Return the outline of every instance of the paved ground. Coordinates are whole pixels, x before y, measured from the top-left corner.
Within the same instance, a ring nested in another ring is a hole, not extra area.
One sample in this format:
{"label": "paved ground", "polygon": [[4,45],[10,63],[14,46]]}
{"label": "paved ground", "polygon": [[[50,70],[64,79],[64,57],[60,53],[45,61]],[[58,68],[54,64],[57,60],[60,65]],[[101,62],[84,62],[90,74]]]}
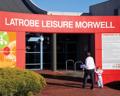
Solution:
{"label": "paved ground", "polygon": [[37,96],[120,96],[120,85],[119,87],[118,85],[119,89],[114,89],[107,86],[103,86],[105,87],[101,89],[102,88],[97,88],[97,85],[95,85],[95,89],[93,90],[90,89],[90,84],[88,83],[85,89],[83,89],[81,88],[82,84],[82,79],[79,77],[77,77],[65,76],[60,73],[62,75],[56,75],[56,73],[54,73],[51,75],[49,74],[45,75],[47,83],[48,84],[46,88],[43,89],[41,94]]}

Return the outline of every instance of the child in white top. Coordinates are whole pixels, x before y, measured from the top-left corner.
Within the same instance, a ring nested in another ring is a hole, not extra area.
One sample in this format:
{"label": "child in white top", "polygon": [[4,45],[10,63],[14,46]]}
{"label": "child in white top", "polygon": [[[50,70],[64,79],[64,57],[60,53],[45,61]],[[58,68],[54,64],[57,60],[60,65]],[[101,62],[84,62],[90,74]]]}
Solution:
{"label": "child in white top", "polygon": [[103,82],[102,77],[103,69],[102,71],[101,67],[98,67],[95,72],[96,72],[96,73],[98,77],[98,82],[97,80],[98,86],[99,88],[103,88]]}

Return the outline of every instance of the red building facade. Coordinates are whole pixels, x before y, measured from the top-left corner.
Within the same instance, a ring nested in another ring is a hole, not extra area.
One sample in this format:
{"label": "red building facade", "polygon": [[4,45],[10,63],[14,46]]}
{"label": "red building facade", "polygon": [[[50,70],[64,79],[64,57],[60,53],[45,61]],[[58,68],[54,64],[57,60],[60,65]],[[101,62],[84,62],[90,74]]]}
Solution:
{"label": "red building facade", "polygon": [[[102,17],[96,16],[90,17],[92,16],[54,16],[42,15],[26,14],[10,12],[0,12],[0,26],[1,34],[7,34],[8,34],[9,39],[10,43],[6,43],[2,41],[5,39],[8,42],[5,36],[4,39],[0,34],[1,38],[1,43],[0,41],[1,47],[1,52],[4,52],[4,58],[6,58],[4,63],[9,62],[8,66],[16,67],[14,66],[16,66],[23,69],[26,68],[26,33],[28,32],[46,34],[44,33],[54,34],[52,33],[61,34],[80,34],[78,35],[87,34],[93,34],[94,36],[93,42],[95,42],[94,50],[94,54],[96,66],[102,66],[102,67],[104,71],[103,75],[104,83],[106,83],[114,81],[119,81],[120,79],[119,75],[120,73],[120,63],[118,59],[119,59],[119,49],[120,31],[119,33],[120,27],[119,28],[120,17],[118,16],[104,16]],[[7,46],[2,47],[3,43],[7,44],[5,45]],[[79,41],[77,41],[81,43],[83,42]],[[13,54],[9,56],[8,57],[9,54]],[[14,65],[9,65],[9,64],[13,64]]]}

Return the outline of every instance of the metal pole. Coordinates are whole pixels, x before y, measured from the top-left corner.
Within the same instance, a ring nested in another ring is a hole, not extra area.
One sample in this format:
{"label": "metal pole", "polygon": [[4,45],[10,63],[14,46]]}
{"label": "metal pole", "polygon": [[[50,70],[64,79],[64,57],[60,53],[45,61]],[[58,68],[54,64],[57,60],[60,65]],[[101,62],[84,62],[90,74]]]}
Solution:
{"label": "metal pole", "polygon": [[53,52],[52,50],[53,54],[53,71],[56,71],[57,69],[57,34],[53,34]]}
{"label": "metal pole", "polygon": [[44,39],[42,35],[40,37],[40,65],[41,63],[40,69],[43,70],[43,41]]}

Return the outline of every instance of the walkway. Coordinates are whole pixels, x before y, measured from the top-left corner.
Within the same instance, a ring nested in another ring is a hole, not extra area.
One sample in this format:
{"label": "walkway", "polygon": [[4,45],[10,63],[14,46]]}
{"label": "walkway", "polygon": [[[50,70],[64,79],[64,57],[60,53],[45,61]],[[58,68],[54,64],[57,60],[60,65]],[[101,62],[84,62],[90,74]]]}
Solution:
{"label": "walkway", "polygon": [[41,95],[37,95],[40,96],[120,96],[120,87],[118,91],[118,89],[113,89],[109,87],[105,86],[104,87],[103,89],[99,88],[98,89],[96,84],[95,87],[95,88],[96,89],[92,90],[88,87],[90,87],[90,84],[87,84],[86,88],[84,89],[81,88],[82,84],[82,79],[79,77],[64,76],[63,73],[52,73],[52,76],[51,74],[47,74],[45,75],[47,82],[48,85],[47,86],[44,90],[43,88]]}

